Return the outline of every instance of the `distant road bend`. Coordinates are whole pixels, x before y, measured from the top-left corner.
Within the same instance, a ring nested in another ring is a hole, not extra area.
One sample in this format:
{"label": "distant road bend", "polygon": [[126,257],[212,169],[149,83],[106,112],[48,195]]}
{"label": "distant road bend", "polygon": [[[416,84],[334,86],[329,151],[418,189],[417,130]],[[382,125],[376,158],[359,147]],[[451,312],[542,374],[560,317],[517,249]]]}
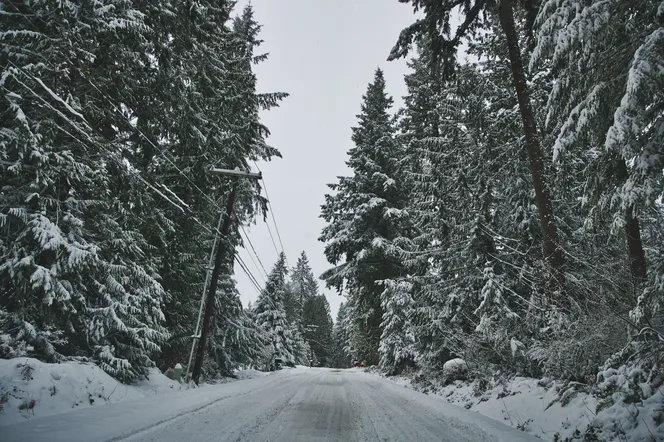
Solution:
{"label": "distant road bend", "polygon": [[441,398],[418,393],[371,374],[356,370],[312,369],[299,368],[277,372],[263,377],[114,404],[74,411],[64,414],[34,419],[18,424],[0,428],[2,442],[25,441],[77,442],[82,441],[172,442],[253,441],[267,442],[318,441],[426,441],[462,442],[489,441],[530,442],[540,440],[480,415],[448,404]]}

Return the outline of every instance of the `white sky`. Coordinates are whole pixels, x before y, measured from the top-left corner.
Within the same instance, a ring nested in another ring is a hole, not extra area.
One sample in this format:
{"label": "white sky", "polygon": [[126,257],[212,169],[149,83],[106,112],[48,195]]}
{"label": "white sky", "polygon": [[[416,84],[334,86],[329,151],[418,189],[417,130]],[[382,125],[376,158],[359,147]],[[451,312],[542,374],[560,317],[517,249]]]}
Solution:
{"label": "white sky", "polygon": [[[395,0],[253,0],[256,20],[263,26],[261,36],[264,42],[259,51],[270,53],[269,59],[255,68],[260,92],[286,92],[290,94],[280,107],[262,114],[263,121],[272,132],[269,143],[281,151],[283,158],[261,166],[289,264],[293,266],[302,251],[306,252],[316,278],[330,267],[323,253],[324,246],[318,239],[325,222],[318,217],[328,189],[325,184],[336,182],[337,175],[348,175],[346,151],[352,147],[351,127],[356,125],[363,94],[377,67],[384,70],[388,92],[395,98],[395,109],[401,105],[405,89],[403,77],[407,70],[405,60],[386,62],[387,57],[401,30],[414,20],[412,8]],[[261,260],[269,272],[277,256],[265,224],[261,221],[247,230]],[[257,292],[241,269],[236,267],[236,277],[243,304],[257,299]],[[326,294],[334,319],[343,297],[325,287],[324,281],[319,281],[322,291]],[[247,250],[240,250],[240,255],[260,283],[264,281],[251,261]],[[238,5],[239,12],[249,1],[243,0]]]}

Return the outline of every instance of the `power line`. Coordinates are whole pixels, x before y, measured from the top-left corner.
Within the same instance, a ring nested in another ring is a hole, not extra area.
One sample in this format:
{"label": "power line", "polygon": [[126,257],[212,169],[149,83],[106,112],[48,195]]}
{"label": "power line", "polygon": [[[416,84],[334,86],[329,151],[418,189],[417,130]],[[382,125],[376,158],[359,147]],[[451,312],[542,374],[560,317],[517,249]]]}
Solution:
{"label": "power line", "polygon": [[257,271],[258,269],[258,273],[263,283],[265,283],[267,282],[265,278],[261,272],[260,274],[260,270],[254,259],[251,254],[247,254],[254,265],[254,269],[255,267]]}
{"label": "power line", "polygon": [[[166,150],[157,145],[140,130],[139,128],[132,125],[132,126],[149,144],[159,152],[161,156],[177,170],[178,174],[185,178],[201,195],[211,203],[216,206],[218,204],[211,197],[201,190],[199,186],[192,180],[177,166],[173,160],[168,157]],[[112,100],[109,96],[99,89],[90,79],[86,78],[89,84],[106,99],[113,108],[131,124],[130,120]],[[267,277],[267,273],[256,251],[238,217],[236,216],[239,225],[249,243],[252,250],[266,275]],[[202,226],[202,224],[197,219],[196,221]],[[249,256],[253,262],[253,257]],[[162,185],[162,187],[166,188],[168,187]],[[220,234],[223,237],[219,232],[215,232]]]}
{"label": "power line", "polygon": [[[102,144],[96,142],[84,131],[75,123],[58,109],[54,108],[51,104],[38,94],[30,87],[15,77],[16,81],[28,90],[38,99],[43,102],[46,106],[61,117],[77,131],[83,135],[94,145],[107,152],[111,158],[115,157],[115,153],[111,151]],[[197,223],[201,224],[199,220],[191,213],[189,207],[184,207],[173,201],[158,189],[141,176],[137,171],[130,168],[126,168],[127,172],[143,183],[169,203],[179,210],[184,213],[188,212]],[[58,128],[76,141],[85,146],[84,142],[63,128],[58,125]],[[29,77],[32,77],[11,61],[9,63]],[[94,130],[83,117],[84,124],[89,130],[94,131]],[[167,189],[167,186],[161,186]],[[8,91],[4,86],[3,88]]]}
{"label": "power line", "polygon": [[275,251],[278,257],[280,255],[280,251],[278,249],[268,222],[266,222],[266,226],[268,230],[269,235]]}
{"label": "power line", "polygon": [[260,296],[261,289],[260,285],[256,280],[254,276],[248,268],[240,256],[236,253],[235,258],[236,262],[240,265],[240,267],[244,272],[247,276],[254,287],[257,291]]}
{"label": "power line", "polygon": [[[190,208],[175,195],[166,185],[158,184],[175,196],[185,207],[175,202],[141,176],[138,171],[128,167],[127,172],[132,175],[180,211],[188,215],[208,233],[218,233],[222,239],[226,237],[216,228],[212,229],[201,222],[193,213]],[[115,153],[102,144],[95,141],[73,121],[53,106],[26,84],[16,79],[19,83],[63,119],[92,143],[105,151],[114,157]],[[151,141],[139,128],[131,126],[176,169],[179,175],[183,177],[210,202],[217,206],[217,202],[204,192],[167,156],[166,151]],[[257,280],[236,252],[235,259],[259,294],[261,290],[260,285]],[[99,89],[91,80],[87,79],[90,84],[94,88],[131,124],[129,120],[103,91]],[[240,226],[263,270],[267,276],[265,269],[255,249],[244,228],[240,222]],[[28,77],[33,79],[46,88],[44,84],[11,61],[11,65]],[[60,129],[84,146],[86,144],[75,136],[64,129]],[[89,131],[95,132],[82,115],[78,114]],[[63,101],[58,96],[53,97]],[[253,257],[249,256],[253,262]],[[52,95],[54,93],[47,91]]]}
{"label": "power line", "polygon": [[[285,251],[279,229],[275,218],[273,206],[270,200],[266,183],[264,176],[261,180],[263,184],[263,189],[264,189],[269,210],[277,235],[281,247],[281,251],[286,257]],[[266,222],[270,236],[274,246],[275,250],[279,255],[276,245],[275,241],[268,223]],[[253,161],[257,169],[262,172],[258,165],[256,161]],[[288,266],[287,259],[286,259],[286,263]]]}
{"label": "power line", "polygon": [[[268,272],[266,270],[255,249],[253,244],[250,239],[248,234],[245,229],[240,222],[239,218],[236,215],[236,220],[237,220],[241,230],[243,232],[246,239],[251,249],[255,255],[266,277],[268,276]],[[260,272],[260,271],[256,265],[258,271]],[[253,257],[252,260],[253,262]]]}
{"label": "power line", "polygon": [[[205,225],[201,223],[188,206],[177,197],[167,186],[160,184],[159,185],[177,198],[184,206],[173,201],[158,189],[141,176],[139,172],[127,166],[126,171],[143,183],[164,199],[183,213],[188,213],[192,218],[196,222],[211,232]],[[49,108],[55,112],[74,128],[88,139],[92,143],[108,153],[112,158],[116,156],[116,152],[110,150],[102,144],[95,141],[73,121],[53,106],[30,87],[15,77],[16,81],[29,91]],[[9,61],[9,63],[28,77],[36,81],[38,80],[33,76],[26,72],[20,67]],[[64,132],[75,140],[85,146],[85,143],[64,129],[59,127]],[[135,128],[144,138],[163,154],[163,150],[160,149],[153,143],[137,128]],[[95,129],[90,126],[82,115],[79,115],[88,130],[95,132]],[[190,179],[178,169],[179,173],[188,180]],[[203,193],[209,200],[216,204],[213,200]],[[42,82],[38,81],[43,87],[47,88]],[[172,161],[164,155],[165,158],[170,162]],[[57,95],[57,99],[61,100]],[[202,193],[198,187],[196,188]],[[50,92],[51,95],[55,94]]]}
{"label": "power line", "polygon": [[[165,150],[158,146],[143,133],[139,128],[132,125],[132,126],[146,141],[160,153],[163,158],[175,168],[178,172],[181,175],[202,195],[210,202],[216,205],[216,202],[208,195],[199,188],[196,183],[191,180],[167,155]],[[117,112],[125,118],[131,126],[131,122],[128,117],[124,115],[117,105],[114,104],[110,98],[93,83],[90,79],[86,78],[89,84],[99,92],[114,108]]]}
{"label": "power line", "polygon": [[[161,156],[167,160],[177,171],[182,176],[207,200],[216,206],[217,202],[204,192],[169,158],[165,150],[158,146],[143,133],[138,127],[133,127],[150,145],[160,152]],[[241,268],[247,275],[252,283],[260,294],[260,285],[254,275],[250,272],[248,267],[236,253],[235,257]],[[111,106],[130,123],[129,119],[121,111],[104,92],[101,91],[91,80],[87,79],[90,84],[108,101]],[[267,273],[246,231],[240,222],[237,216],[238,223],[258,261],[267,277]],[[213,231],[194,218],[207,232],[213,233]],[[256,267],[258,267],[251,254],[248,255]],[[224,235],[215,228],[217,234],[224,239]]]}
{"label": "power line", "polygon": [[[168,156],[165,149],[158,146],[141,131],[138,127],[133,127],[150,145],[160,152],[161,156],[169,162],[177,171],[183,177],[205,198],[214,205],[217,205],[217,202],[199,188]],[[269,275],[268,274],[257,253],[249,237],[237,216],[236,219],[250,246],[266,276]],[[86,79],[109,103],[121,115],[131,124],[127,116],[124,115],[117,105],[115,105],[111,99],[94,84],[91,80],[86,78]],[[249,256],[256,268],[259,269],[250,253]]]}
{"label": "power line", "polygon": [[[138,170],[134,169],[130,164],[126,164],[118,157],[118,153],[111,150],[99,140],[95,140],[91,135],[104,137],[89,124],[84,116],[71,107],[39,79],[28,73],[10,60],[11,65],[24,76],[40,85],[52,99],[62,104],[71,115],[66,115],[28,85],[14,75],[16,81],[32,94],[49,109],[71,126],[94,146],[106,152],[110,158],[117,162],[119,166],[125,169],[129,175],[133,176],[181,212],[189,216],[206,231],[211,233],[212,229],[203,224],[192,212],[190,207],[164,184],[153,185],[141,176]],[[137,127],[131,124],[129,119],[111,99],[94,84],[91,80],[87,79],[89,84],[102,95],[112,108],[128,121],[131,126],[155,149],[159,152],[168,163],[207,200],[217,207],[217,202],[204,192],[170,159],[165,150],[158,146]],[[235,258],[260,295],[260,285],[235,250]],[[55,123],[59,129],[83,146],[87,144],[75,136]],[[204,347],[207,325],[207,321],[201,336],[200,348]],[[228,238],[216,227],[216,232],[222,240]],[[195,380],[198,381],[198,376],[195,368],[200,366],[197,359],[194,372]],[[255,254],[255,249],[244,229],[240,224]],[[156,187],[160,187],[174,199],[170,198]],[[208,299],[208,308],[211,304],[210,298]],[[206,322],[209,314],[206,309]],[[78,125],[83,124],[85,130]],[[210,292],[215,289],[211,285]],[[73,118],[81,119],[75,122]],[[217,286],[213,280],[212,284]],[[194,348],[192,342],[192,353]],[[256,253],[256,257],[261,261]]]}

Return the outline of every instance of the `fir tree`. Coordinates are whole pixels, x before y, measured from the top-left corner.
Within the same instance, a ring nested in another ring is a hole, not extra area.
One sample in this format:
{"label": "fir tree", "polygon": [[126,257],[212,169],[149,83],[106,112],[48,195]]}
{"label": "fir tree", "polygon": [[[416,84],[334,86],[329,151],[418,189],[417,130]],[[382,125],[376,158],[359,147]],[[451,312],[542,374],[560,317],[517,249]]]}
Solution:
{"label": "fir tree", "polygon": [[294,268],[292,269],[289,281],[289,288],[287,298],[285,302],[286,313],[290,323],[294,325],[298,330],[302,331],[302,326],[303,310],[306,302],[311,298],[318,295],[318,284],[311,269],[306,253],[303,250]]}
{"label": "fir tree", "polygon": [[[212,237],[208,232],[218,219],[219,199],[230,189],[228,181],[205,172],[210,165],[248,170],[252,160],[268,159],[280,153],[265,143],[268,132],[259,119],[259,111],[275,106],[286,94],[257,94],[253,65],[266,57],[255,53],[260,29],[250,7],[231,20],[234,2],[198,2],[191,4],[110,2],[105,7],[95,4],[7,4],[0,20],[6,25],[0,57],[6,69],[0,81],[8,93],[4,95],[0,141],[2,211],[0,215],[0,319],[2,356],[17,356],[30,346],[32,355],[56,360],[72,355],[93,357],[108,372],[126,381],[147,372],[171,332],[160,362],[169,365],[185,361],[196,316]],[[228,373],[239,361],[245,362],[262,342],[243,317],[231,281],[223,281],[217,300],[219,311],[235,315],[215,317],[219,347],[212,348],[219,372]],[[241,183],[234,214],[245,224],[266,210],[256,182]]]}
{"label": "fir tree", "polygon": [[269,365],[274,366],[274,360],[278,358],[285,363],[295,363],[295,346],[289,325],[287,321],[283,304],[286,285],[286,277],[288,270],[286,266],[285,256],[282,252],[270,273],[265,287],[254,305],[254,312],[258,325],[264,332],[267,339],[270,357]]}
{"label": "fir tree", "polygon": [[215,303],[215,314],[211,325],[210,338],[208,342],[208,353],[212,356],[206,369],[209,375],[213,374],[218,377],[226,377],[233,376],[234,371],[243,365],[249,365],[259,358],[260,353],[264,344],[260,330],[256,324],[243,308],[232,276],[232,268],[228,266],[222,273],[222,279],[219,283]]}
{"label": "fir tree", "polygon": [[[496,2],[487,2],[483,0],[455,2],[444,0],[410,0],[416,9],[422,8],[425,16],[402,31],[396,44],[392,50],[389,59],[394,59],[406,56],[413,42],[427,42],[432,51],[431,64],[435,71],[447,76],[451,75],[456,64],[456,51],[462,40],[475,31],[484,28],[495,17],[499,17],[505,44],[508,50],[508,57],[513,83],[513,89],[517,96],[530,172],[538,208],[544,256],[552,269],[554,280],[562,285],[564,259],[558,243],[558,227],[554,216],[551,192],[548,181],[536,123],[523,66],[520,46],[523,42],[516,27],[512,0],[500,0]],[[527,12],[526,29],[532,26],[532,19],[537,12],[538,2],[528,1],[524,3]],[[451,14],[459,5],[462,16],[462,24],[452,33],[450,23]],[[442,60],[443,72],[438,69]]]}
{"label": "fir tree", "polygon": [[310,348],[312,357],[320,366],[329,366],[332,343],[331,341],[333,324],[330,312],[330,308],[325,295],[314,295],[306,300],[303,310],[303,318],[302,323],[304,331],[304,336]]}
{"label": "fir tree", "polygon": [[383,73],[379,68],[363,99],[362,110],[358,116],[359,124],[353,128],[352,139],[355,145],[349,152],[348,166],[353,170],[353,177],[340,177],[338,184],[328,185],[336,194],[326,196],[326,201],[322,208],[322,216],[328,223],[319,239],[326,243],[325,253],[329,262],[336,265],[322,276],[329,286],[346,290],[353,324],[350,333],[356,356],[371,363],[377,363],[383,313],[380,296],[383,289],[379,281],[399,277],[405,273],[399,254],[391,242],[399,239],[407,228],[407,213],[403,210],[406,203],[408,192],[399,182],[396,173],[402,152],[394,136],[394,122],[389,112],[393,100],[386,94]]}
{"label": "fir tree", "polygon": [[26,342],[33,346],[35,354],[53,359],[82,354],[92,357],[109,373],[125,381],[144,374],[168,333],[162,326],[164,294],[153,260],[147,259],[149,247],[130,213],[134,203],[131,198],[143,184],[122,160],[127,124],[109,109],[106,87],[113,76],[104,56],[113,56],[114,67],[124,71],[128,82],[134,85],[141,61],[135,54],[147,52],[143,37],[146,27],[141,15],[129,2],[116,1],[104,9],[90,3],[55,6],[48,3],[8,4],[3,7],[2,63],[7,66],[0,81],[5,90],[0,141],[2,208],[0,227],[3,244],[0,260],[0,320],[3,331],[10,331],[10,340]]}
{"label": "fir tree", "polygon": [[531,63],[531,70],[551,67],[553,77],[559,80],[548,96],[546,125],[552,134],[553,154],[557,162],[566,166],[573,161],[584,164],[587,182],[584,199],[591,208],[588,225],[605,228],[609,222],[610,233],[624,237],[633,282],[638,286],[646,279],[646,261],[640,217],[659,216],[653,203],[661,188],[660,167],[655,159],[660,155],[653,147],[660,118],[637,109],[646,108],[648,103],[658,100],[651,93],[657,80],[651,76],[652,67],[658,64],[661,55],[656,48],[661,26],[652,18],[657,17],[659,1],[624,2],[612,1],[603,2],[551,1],[544,3],[537,21],[537,43]]}
{"label": "fir tree", "polygon": [[349,346],[348,330],[349,326],[348,321],[349,321],[346,304],[342,302],[339,308],[336,320],[333,327],[332,340],[332,348],[329,366],[340,368],[345,368],[349,366],[351,362],[351,358]]}

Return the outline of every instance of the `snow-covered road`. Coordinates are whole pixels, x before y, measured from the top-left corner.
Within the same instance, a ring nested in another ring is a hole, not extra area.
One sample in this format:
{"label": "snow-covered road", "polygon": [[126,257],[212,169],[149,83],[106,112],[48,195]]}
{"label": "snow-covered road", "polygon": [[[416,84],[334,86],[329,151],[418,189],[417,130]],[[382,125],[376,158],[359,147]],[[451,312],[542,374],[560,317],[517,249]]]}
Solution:
{"label": "snow-covered road", "polygon": [[538,441],[533,437],[508,427],[501,423],[446,403],[442,398],[423,395],[373,375],[354,370],[300,369],[286,370],[263,377],[86,409],[32,420],[0,428],[0,438],[3,442],[22,441],[76,442],[81,441],[158,441],[162,442],[203,441],[447,441],[453,442],[478,441]]}

